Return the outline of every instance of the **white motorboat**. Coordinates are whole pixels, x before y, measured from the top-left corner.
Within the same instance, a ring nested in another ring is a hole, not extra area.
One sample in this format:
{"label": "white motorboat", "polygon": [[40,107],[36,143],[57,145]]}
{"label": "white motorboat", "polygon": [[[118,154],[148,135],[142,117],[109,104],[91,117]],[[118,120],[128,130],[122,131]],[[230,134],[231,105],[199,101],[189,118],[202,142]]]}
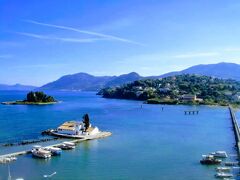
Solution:
{"label": "white motorboat", "polygon": [[9,158],[11,158],[11,161],[16,161],[18,159],[14,156]]}
{"label": "white motorboat", "polygon": [[218,178],[232,178],[233,176],[234,175],[230,173],[226,173],[220,172],[222,173],[217,173],[215,176]]}
{"label": "white motorboat", "polygon": [[59,146],[58,147],[64,150],[68,150],[73,149],[75,148],[75,144],[70,142],[64,142]]}
{"label": "white motorboat", "polygon": [[215,157],[222,158],[227,158],[228,156],[226,152],[227,151],[217,151],[215,152],[209,153]]}
{"label": "white motorboat", "polygon": [[62,151],[62,149],[61,148],[53,147],[45,147],[44,150],[50,151],[52,155],[61,155]]}
{"label": "white motorboat", "polygon": [[9,157],[2,158],[0,159],[0,163],[8,163],[14,161],[18,160],[17,159],[17,158],[13,156],[9,156]]}
{"label": "white motorboat", "polygon": [[65,145],[75,147],[75,144],[71,142],[66,142],[68,141],[62,143],[65,144]]}
{"label": "white motorboat", "polygon": [[44,159],[52,157],[51,156],[51,151],[44,150],[41,146],[34,146],[31,152],[32,152],[32,155],[39,158],[44,158]]}
{"label": "white motorboat", "polygon": [[230,169],[232,168],[228,167],[220,166],[222,167],[218,167],[217,166],[216,171],[223,172],[228,172],[232,170]]}

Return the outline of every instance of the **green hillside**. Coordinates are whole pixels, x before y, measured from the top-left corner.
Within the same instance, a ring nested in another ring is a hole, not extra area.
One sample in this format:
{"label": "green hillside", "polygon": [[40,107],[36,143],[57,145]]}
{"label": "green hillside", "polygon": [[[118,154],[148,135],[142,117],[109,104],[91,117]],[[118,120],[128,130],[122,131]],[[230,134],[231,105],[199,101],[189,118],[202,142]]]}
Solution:
{"label": "green hillside", "polygon": [[206,76],[194,75],[190,75],[180,75],[157,79],[153,80],[154,79],[139,80],[129,84],[124,85],[119,87],[105,88],[100,91],[99,94],[106,98],[114,98],[125,99],[142,100],[148,103],[171,104],[196,104],[217,105],[240,104],[240,82],[233,80],[227,80],[210,77]]}

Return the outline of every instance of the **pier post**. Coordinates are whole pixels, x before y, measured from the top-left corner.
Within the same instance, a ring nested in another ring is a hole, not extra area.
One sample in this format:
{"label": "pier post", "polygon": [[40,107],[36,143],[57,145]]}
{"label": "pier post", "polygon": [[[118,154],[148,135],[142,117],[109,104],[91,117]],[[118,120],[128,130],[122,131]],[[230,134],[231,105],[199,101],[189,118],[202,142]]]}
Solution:
{"label": "pier post", "polygon": [[192,115],[199,114],[199,111],[197,110],[188,110],[184,111],[184,114],[187,115]]}

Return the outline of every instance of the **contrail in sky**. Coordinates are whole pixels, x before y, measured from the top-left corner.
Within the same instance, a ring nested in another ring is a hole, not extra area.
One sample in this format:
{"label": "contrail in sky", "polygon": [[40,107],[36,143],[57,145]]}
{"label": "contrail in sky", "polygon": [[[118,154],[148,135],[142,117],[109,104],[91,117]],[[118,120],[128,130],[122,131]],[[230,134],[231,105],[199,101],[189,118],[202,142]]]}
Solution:
{"label": "contrail in sky", "polygon": [[43,26],[52,27],[54,28],[67,30],[77,32],[79,33],[91,35],[103,38],[111,40],[114,40],[127,43],[139,45],[144,45],[144,44],[127,39],[111,35],[99,33],[91,31],[83,30],[71,27],[59,25],[49,24],[35,21],[31,20],[23,20],[26,22],[34,24]]}

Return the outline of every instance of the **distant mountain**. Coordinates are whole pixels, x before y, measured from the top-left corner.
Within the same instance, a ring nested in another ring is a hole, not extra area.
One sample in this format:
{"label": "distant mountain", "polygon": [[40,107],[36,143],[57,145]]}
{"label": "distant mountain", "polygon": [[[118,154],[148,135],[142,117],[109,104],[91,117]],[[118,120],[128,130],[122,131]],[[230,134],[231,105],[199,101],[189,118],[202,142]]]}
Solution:
{"label": "distant mountain", "polygon": [[38,87],[26,85],[17,84],[13,85],[0,84],[0,90],[19,90],[23,91],[24,90],[29,91],[34,89]]}
{"label": "distant mountain", "polygon": [[193,66],[184,70],[180,71],[172,72],[164,74],[157,77],[164,77],[176,75],[185,74],[196,74],[209,76],[213,76],[219,78],[225,79],[229,79],[240,80],[240,64],[230,63],[221,62],[223,63],[213,64],[199,65]]}
{"label": "distant mountain", "polygon": [[113,77],[109,76],[98,76],[100,77],[95,76],[85,73],[76,73],[78,74],[67,75],[62,77],[57,80],[44,85],[39,89],[44,90],[81,90],[85,91],[96,90],[100,88],[104,87],[105,84],[111,80],[112,80]]}
{"label": "distant mountain", "polygon": [[95,76],[85,73],[80,73],[69,75],[64,76],[57,80],[53,82],[46,84],[39,88],[41,90],[72,90],[91,91],[95,91],[108,86],[115,86],[120,85],[131,82],[137,80],[138,80],[143,77],[140,76],[136,73],[133,72],[131,73],[118,76]]}
{"label": "distant mountain", "polygon": [[136,72],[132,72],[128,74],[124,74],[119,76],[114,76],[114,78],[105,84],[105,87],[109,87],[116,86],[132,82],[136,80],[142,79],[144,77],[142,77],[138,74]]}
{"label": "distant mountain", "polygon": [[183,74],[196,74],[209,76],[213,76],[218,78],[240,80],[240,65],[232,63],[217,63],[219,64],[214,64],[198,65],[185,69],[181,71],[170,72],[159,76],[153,76],[143,77],[136,73],[137,72],[132,72],[128,74],[124,74],[119,76],[95,76],[85,73],[80,73],[69,75],[64,76],[57,80],[53,82],[47,84],[39,88],[39,90],[73,90],[92,91],[96,91],[106,87],[118,86],[132,82],[136,80],[145,79],[154,79]]}

